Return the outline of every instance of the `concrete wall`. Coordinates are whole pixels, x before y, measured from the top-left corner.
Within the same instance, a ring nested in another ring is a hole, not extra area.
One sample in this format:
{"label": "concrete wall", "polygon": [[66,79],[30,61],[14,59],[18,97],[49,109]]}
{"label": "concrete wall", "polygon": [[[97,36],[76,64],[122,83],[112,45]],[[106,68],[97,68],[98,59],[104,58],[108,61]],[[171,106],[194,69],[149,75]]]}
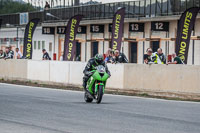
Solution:
{"label": "concrete wall", "polygon": [[[107,83],[107,88],[133,90],[161,91],[166,92],[172,92],[195,93],[200,93],[200,83],[199,85],[200,77],[200,66],[182,65],[154,65],[132,64],[108,64],[108,67],[111,72],[111,77]],[[23,60],[0,60],[0,78],[13,79],[18,79],[38,81],[59,83],[77,85],[82,85],[83,70],[86,64],[87,63],[81,62],[72,62],[50,61],[45,61]]]}
{"label": "concrete wall", "polygon": [[27,61],[25,60],[19,60],[21,61],[15,60],[0,60],[0,77],[3,78],[16,79],[14,78],[21,79],[27,79]]}
{"label": "concrete wall", "polygon": [[126,64],[128,65],[124,65],[124,88],[129,89],[134,89],[155,91],[176,92],[200,93],[200,83],[199,85],[200,77],[200,66],[196,66],[176,65],[142,65]]}

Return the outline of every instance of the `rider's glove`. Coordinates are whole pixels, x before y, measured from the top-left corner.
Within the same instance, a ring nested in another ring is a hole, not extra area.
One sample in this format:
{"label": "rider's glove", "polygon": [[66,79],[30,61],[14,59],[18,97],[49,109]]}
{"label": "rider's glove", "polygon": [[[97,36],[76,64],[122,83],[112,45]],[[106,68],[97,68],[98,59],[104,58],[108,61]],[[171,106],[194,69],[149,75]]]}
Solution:
{"label": "rider's glove", "polygon": [[90,71],[86,72],[86,75],[91,76],[92,74],[92,72],[88,72]]}

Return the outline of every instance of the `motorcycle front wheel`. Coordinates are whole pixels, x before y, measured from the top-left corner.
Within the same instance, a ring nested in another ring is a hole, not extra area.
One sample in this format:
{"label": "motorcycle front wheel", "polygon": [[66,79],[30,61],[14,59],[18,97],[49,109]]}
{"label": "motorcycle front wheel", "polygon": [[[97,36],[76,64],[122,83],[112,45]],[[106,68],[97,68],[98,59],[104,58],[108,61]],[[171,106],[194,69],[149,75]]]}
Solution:
{"label": "motorcycle front wheel", "polygon": [[103,86],[101,84],[99,87],[98,85],[97,97],[96,102],[97,104],[101,103],[103,95]]}

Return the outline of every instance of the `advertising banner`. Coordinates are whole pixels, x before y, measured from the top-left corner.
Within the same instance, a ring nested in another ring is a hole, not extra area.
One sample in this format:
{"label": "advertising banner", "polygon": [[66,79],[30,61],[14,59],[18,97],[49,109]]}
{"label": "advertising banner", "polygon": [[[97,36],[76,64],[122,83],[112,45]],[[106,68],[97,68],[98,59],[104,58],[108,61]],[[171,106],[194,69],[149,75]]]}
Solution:
{"label": "advertising banner", "polygon": [[124,21],[125,13],[125,8],[122,8],[118,10],[115,14],[113,20],[112,27],[112,31],[111,46],[112,50],[119,50],[120,52],[121,48],[121,45],[123,34]]}
{"label": "advertising banner", "polygon": [[28,59],[32,59],[32,46],[33,48],[32,44],[32,40],[34,32],[38,23],[39,23],[40,19],[36,18],[31,20],[30,20],[28,24],[26,26],[24,36],[24,45],[23,54],[23,58]]}
{"label": "advertising banner", "polygon": [[65,33],[64,51],[63,60],[66,61],[73,61],[75,54],[76,42],[75,38],[76,40],[76,36],[80,22],[83,16],[81,15],[77,15],[73,17],[69,20],[69,21],[67,25],[67,27]]}
{"label": "advertising banner", "polygon": [[185,11],[182,15],[178,23],[177,33],[176,44],[176,52],[177,56],[179,56],[185,64],[187,64],[188,54],[190,41],[191,35],[191,33],[195,24],[197,14],[198,14],[200,8],[194,7],[192,8],[190,8]]}

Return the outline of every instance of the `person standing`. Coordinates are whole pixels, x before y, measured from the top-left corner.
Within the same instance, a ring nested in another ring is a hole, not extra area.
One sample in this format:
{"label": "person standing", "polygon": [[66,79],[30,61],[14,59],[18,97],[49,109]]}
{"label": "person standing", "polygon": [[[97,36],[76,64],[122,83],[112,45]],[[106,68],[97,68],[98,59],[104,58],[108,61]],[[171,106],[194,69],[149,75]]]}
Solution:
{"label": "person standing", "polygon": [[81,61],[81,58],[79,54],[75,59],[75,61]]}
{"label": "person standing", "polygon": [[4,50],[0,50],[0,59],[4,59],[5,57],[5,52],[2,51]]}
{"label": "person standing", "polygon": [[14,56],[14,51],[12,50],[12,46],[11,45],[7,48],[9,49],[9,52],[12,56],[12,60]]}
{"label": "person standing", "polygon": [[117,63],[128,63],[129,62],[127,58],[124,53],[120,53],[119,50],[115,50],[114,55],[114,62]]}
{"label": "person standing", "polygon": [[144,63],[147,64],[152,64],[153,62],[152,63],[152,58],[151,57],[153,52],[151,48],[149,48],[146,50],[147,54],[144,54]]}
{"label": "person standing", "polygon": [[50,9],[50,6],[48,2],[46,0],[46,3],[44,9],[46,10]]}
{"label": "person standing", "polygon": [[21,59],[22,58],[22,54],[19,50],[19,48],[16,48],[15,52],[16,50],[16,59]]}
{"label": "person standing", "polygon": [[166,58],[164,54],[163,53],[161,48],[158,48],[157,52],[153,53],[152,55],[152,59],[154,62],[154,64],[166,64]]}
{"label": "person standing", "polygon": [[5,54],[5,58],[3,59],[13,59],[14,53],[13,55],[14,52],[9,50],[11,49],[8,47],[6,47]]}
{"label": "person standing", "polygon": [[166,64],[166,57],[162,51],[161,47],[160,49],[159,47],[157,51],[158,56],[162,63],[162,64]]}
{"label": "person standing", "polygon": [[42,60],[51,60],[51,58],[47,52],[46,49],[44,49],[42,50],[43,54]]}
{"label": "person standing", "polygon": [[174,61],[172,62],[168,62],[168,64],[184,64],[184,63],[179,56],[176,55],[176,53],[173,53],[172,56],[174,59]]}
{"label": "person standing", "polygon": [[112,52],[114,52],[109,48],[106,54],[105,63],[112,63],[113,61],[112,54],[113,56]]}

